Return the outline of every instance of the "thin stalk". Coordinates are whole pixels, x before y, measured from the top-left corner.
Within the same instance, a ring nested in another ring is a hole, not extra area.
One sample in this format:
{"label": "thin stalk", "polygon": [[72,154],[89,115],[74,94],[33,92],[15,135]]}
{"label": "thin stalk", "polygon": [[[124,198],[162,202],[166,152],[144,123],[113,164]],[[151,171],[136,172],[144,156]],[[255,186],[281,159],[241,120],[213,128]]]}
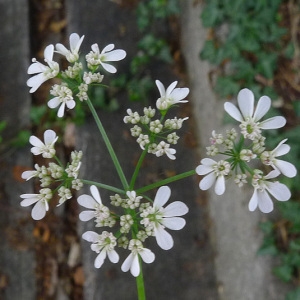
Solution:
{"label": "thin stalk", "polygon": [[149,185],[136,190],[136,193],[141,194],[158,187],[171,183],[196,174],[195,170],[191,170],[174,176],[169,178],[167,178]]}
{"label": "thin stalk", "polygon": [[135,169],[130,182],[130,189],[131,191],[134,187],[137,177],[143,161],[147,153],[147,149],[144,149],[143,152],[142,152]]}
{"label": "thin stalk", "polygon": [[138,300],[146,300],[146,296],[144,282],[142,267],[142,262],[140,256],[139,258],[140,272],[138,276],[136,277],[136,281],[138,296]]}
{"label": "thin stalk", "polygon": [[126,192],[124,190],[117,188],[113,186],[108,185],[101,183],[88,180],[81,179],[82,183],[89,185],[94,185],[100,188],[101,188],[117,193],[122,194],[126,194]]}
{"label": "thin stalk", "polygon": [[124,189],[128,191],[129,186],[125,176],[118,159],[111,144],[109,139],[103,126],[93,105],[90,99],[88,97],[87,102],[89,107],[91,111],[96,123],[99,130],[105,143],[112,160],[114,164]]}

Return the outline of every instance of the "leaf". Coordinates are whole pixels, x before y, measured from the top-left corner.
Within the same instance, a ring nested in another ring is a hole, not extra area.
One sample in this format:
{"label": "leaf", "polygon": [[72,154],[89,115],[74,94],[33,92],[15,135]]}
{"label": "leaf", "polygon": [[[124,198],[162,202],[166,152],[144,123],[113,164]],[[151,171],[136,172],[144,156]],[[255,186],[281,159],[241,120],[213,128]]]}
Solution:
{"label": "leaf", "polygon": [[300,289],[299,287],[294,290],[290,292],[286,295],[286,299],[284,300],[299,300],[300,298]]}
{"label": "leaf", "polygon": [[292,276],[293,268],[291,266],[287,265],[280,265],[282,266],[275,267],[273,270],[273,272],[277,277],[286,282],[289,282],[291,280]]}

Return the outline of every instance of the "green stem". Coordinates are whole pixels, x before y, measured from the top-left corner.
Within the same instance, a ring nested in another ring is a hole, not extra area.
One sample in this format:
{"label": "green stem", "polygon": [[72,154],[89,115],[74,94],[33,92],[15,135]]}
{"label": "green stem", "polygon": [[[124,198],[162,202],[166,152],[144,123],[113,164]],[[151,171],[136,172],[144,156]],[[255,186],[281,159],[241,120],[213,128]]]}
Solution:
{"label": "green stem", "polygon": [[195,170],[191,170],[186,172],[167,178],[162,180],[136,190],[136,193],[141,194],[158,187],[171,183],[196,174]]}
{"label": "green stem", "polygon": [[147,153],[147,149],[144,149],[139,159],[133,174],[132,177],[131,181],[130,182],[130,189],[131,191],[134,187],[137,177],[143,161]]}
{"label": "green stem", "polygon": [[136,282],[138,295],[138,300],[146,300],[145,288],[144,283],[143,273],[142,268],[142,263],[140,255],[139,257],[140,272],[139,274],[136,278]]}
{"label": "green stem", "polygon": [[129,186],[123,171],[116,155],[107,135],[103,126],[93,105],[90,99],[88,97],[87,102],[89,107],[95,120],[95,121],[104,141],[114,164],[120,179],[124,189],[128,191]]}
{"label": "green stem", "polygon": [[82,183],[89,185],[94,185],[100,188],[101,188],[114,192],[121,194],[126,194],[126,192],[124,190],[108,185],[101,183],[88,180],[81,179]]}

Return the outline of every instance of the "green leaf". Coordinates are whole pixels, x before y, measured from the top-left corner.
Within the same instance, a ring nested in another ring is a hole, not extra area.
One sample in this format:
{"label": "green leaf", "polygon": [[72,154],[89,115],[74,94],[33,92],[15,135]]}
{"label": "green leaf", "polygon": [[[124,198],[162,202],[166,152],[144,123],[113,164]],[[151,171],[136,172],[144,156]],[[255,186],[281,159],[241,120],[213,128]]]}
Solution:
{"label": "green leaf", "polygon": [[292,291],[287,294],[285,300],[300,300],[300,287],[296,288],[296,289]]}
{"label": "green leaf", "polygon": [[216,87],[215,87],[218,94],[222,97],[226,97],[234,95],[236,95],[240,88],[239,84],[230,77],[225,77],[219,77],[217,78]]}
{"label": "green leaf", "polygon": [[211,40],[207,40],[209,41],[206,41],[200,54],[200,58],[203,60],[207,60],[211,63],[214,64],[216,60],[217,49],[215,47],[215,43]]}
{"label": "green leaf", "polygon": [[273,270],[274,273],[277,277],[286,282],[289,282],[291,280],[292,276],[293,268],[291,266],[287,265],[280,265],[282,266],[275,267]]}

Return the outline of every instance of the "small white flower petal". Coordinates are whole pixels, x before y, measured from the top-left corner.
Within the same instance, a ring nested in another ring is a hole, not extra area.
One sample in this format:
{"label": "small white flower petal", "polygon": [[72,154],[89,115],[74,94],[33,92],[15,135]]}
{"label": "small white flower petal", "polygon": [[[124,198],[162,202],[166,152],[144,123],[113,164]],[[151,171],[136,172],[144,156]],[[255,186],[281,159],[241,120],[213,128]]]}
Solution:
{"label": "small white flower petal", "polygon": [[154,230],[156,240],[158,245],[164,250],[168,250],[172,248],[174,244],[174,242],[172,236],[159,224]]}
{"label": "small white flower petal", "polygon": [[31,87],[30,91],[28,92],[33,93],[48,79],[43,73],[41,73],[34,76],[33,76],[27,80],[27,86]]}
{"label": "small white flower petal", "polygon": [[57,43],[55,47],[56,48],[56,52],[65,56],[69,53],[69,51],[65,46],[60,43]]}
{"label": "small white flower petal", "polygon": [[85,194],[78,196],[77,202],[82,206],[86,208],[93,209],[95,209],[96,204],[97,204],[94,198],[89,195]]}
{"label": "small white flower petal", "polygon": [[163,186],[159,188],[156,194],[153,205],[155,207],[161,208],[169,199],[171,194],[171,189],[167,186]]}
{"label": "small white flower petal", "polygon": [[82,238],[87,241],[90,242],[94,243],[95,242],[98,240],[99,234],[95,233],[97,232],[90,231],[86,231],[86,232],[82,234]]}
{"label": "small white flower petal", "polygon": [[140,267],[139,262],[138,255],[134,255],[130,268],[130,271],[133,276],[136,277],[140,274]]}
{"label": "small white flower petal", "polygon": [[180,217],[173,217],[169,218],[163,218],[162,222],[161,220],[162,225],[163,225],[167,228],[173,230],[180,230],[184,227],[186,223],[185,219],[184,219]]}
{"label": "small white flower petal", "polygon": [[218,176],[216,181],[215,188],[215,192],[217,195],[221,195],[224,194],[226,188],[225,185],[225,180],[224,176]]}
{"label": "small white flower petal", "polygon": [[175,81],[169,85],[166,91],[166,94],[164,95],[168,96],[171,95],[172,92],[176,86],[178,82],[179,81]]}
{"label": "small white flower petal", "polygon": [[26,180],[27,181],[34,177],[35,177],[36,173],[36,171],[25,171],[21,174],[21,178]]}
{"label": "small white flower petal", "polygon": [[66,107],[67,105],[68,109],[72,109],[76,106],[76,102],[73,100],[68,100],[66,103]]}
{"label": "small white flower petal", "polygon": [[158,80],[155,81],[155,82],[157,86],[161,97],[165,96],[166,92],[165,91],[164,85]]}
{"label": "small white flower petal", "polygon": [[294,165],[286,161],[276,159],[276,168],[278,168],[281,173],[286,176],[290,178],[292,178],[296,176],[297,172],[297,170]]}
{"label": "small white flower petal", "polygon": [[[172,98],[176,101],[179,101],[185,98],[189,93],[189,89],[187,88],[176,88],[171,94]],[[184,101],[187,102],[189,101]]]}
{"label": "small white flower petal", "polygon": [[54,46],[51,44],[47,46],[44,51],[44,56],[47,61],[52,61],[53,59],[54,50]]}
{"label": "small white flower petal", "polygon": [[[115,46],[114,44],[110,44],[106,46],[105,46],[102,51],[101,53],[105,53],[113,50]],[[93,48],[92,50],[95,52],[95,51]]]}
{"label": "small white flower petal", "polygon": [[255,211],[258,205],[258,200],[257,189],[254,189],[254,192],[250,200],[248,205],[249,211]]}
{"label": "small white flower petal", "polygon": [[272,211],[273,211],[274,206],[273,202],[268,193],[264,190],[262,191],[258,190],[257,192],[258,200],[258,206],[261,212],[262,211],[264,213],[269,213]]}
{"label": "small white flower petal", "polygon": [[102,67],[108,72],[111,73],[116,73],[117,71],[117,69],[113,66],[107,63],[101,62]]}
{"label": "small white flower petal", "polygon": [[121,270],[124,272],[128,272],[126,271],[130,270],[130,268],[132,264],[132,262],[134,258],[134,254],[132,253],[130,253],[123,263],[121,267]]}
{"label": "small white flower petal", "polygon": [[245,119],[253,116],[254,104],[254,95],[252,91],[246,88],[243,88],[238,94],[237,98],[239,107],[244,118]]}
{"label": "small white flower petal", "polygon": [[225,102],[224,106],[224,110],[233,118],[238,121],[241,122],[243,121],[243,117],[240,112],[236,106],[229,102]]}
{"label": "small white flower petal", "polygon": [[107,253],[109,260],[113,263],[117,263],[119,261],[119,257],[118,253],[114,250],[110,250],[112,251],[108,251]]}
{"label": "small white flower petal", "polygon": [[21,198],[25,198],[25,199],[21,201],[20,205],[23,207],[26,207],[31,205],[37,202],[38,200],[39,202],[38,194],[25,194],[21,195]]}
{"label": "small white flower petal", "polygon": [[32,210],[31,215],[34,220],[40,220],[45,217],[46,213],[47,210],[48,212],[48,202],[43,200],[39,200],[35,205]]}
{"label": "small white flower petal", "polygon": [[213,171],[213,168],[210,166],[204,165],[200,165],[198,166],[197,166],[195,170],[198,175],[205,175]]}
{"label": "small white flower petal", "polygon": [[51,99],[50,99],[47,104],[48,104],[49,109],[50,108],[54,108],[58,107],[61,103],[61,100],[60,102],[59,97],[55,97]]}
{"label": "small white flower petal", "polygon": [[106,252],[103,248],[102,250],[97,256],[94,262],[95,269],[96,268],[100,268],[103,264],[105,260],[106,256]]}
{"label": "small white flower petal", "polygon": [[212,173],[211,173],[207,175],[200,181],[199,186],[201,190],[207,190],[214,184],[216,180],[216,177],[213,171]]}
{"label": "small white flower petal", "polygon": [[66,103],[62,102],[57,113],[57,115],[60,119],[61,118],[64,116],[65,107],[65,104]]}
{"label": "small white flower petal", "polygon": [[255,112],[253,116],[254,121],[256,122],[262,118],[269,110],[271,106],[271,99],[267,96],[262,96],[259,100],[257,104]]}
{"label": "small white flower petal", "polygon": [[260,123],[260,128],[265,129],[277,129],[285,126],[286,122],[286,119],[284,117],[280,116],[276,116],[268,119]]}
{"label": "small white flower petal", "polygon": [[186,204],[180,201],[176,201],[169,204],[169,205],[165,207],[163,213],[164,211],[164,217],[168,217],[181,216],[187,214],[189,210]]}
{"label": "small white flower petal", "polygon": [[266,186],[268,191],[273,197],[279,201],[286,201],[290,199],[291,195],[291,193],[287,186],[279,182],[267,182]]}
{"label": "small white flower petal", "polygon": [[40,139],[35,136],[30,136],[29,141],[31,145],[39,148],[44,146],[44,144]]}
{"label": "small white flower petal", "polygon": [[272,179],[278,177],[280,175],[280,171],[276,169],[271,171],[265,176],[264,175],[264,179]]}
{"label": "small white flower petal", "polygon": [[101,197],[99,191],[96,186],[92,185],[90,188],[91,193],[94,199],[100,204],[102,204]]}
{"label": "small white flower petal", "polygon": [[125,58],[126,56],[126,52],[124,50],[118,49],[107,53],[105,53],[105,59],[103,61],[109,62],[112,61],[119,61]]}
{"label": "small white flower petal", "polygon": [[88,221],[94,218],[95,216],[95,212],[93,211],[82,211],[79,215],[79,219],[84,222]]}
{"label": "small white flower petal", "polygon": [[45,71],[48,70],[48,67],[45,65],[41,63],[36,61],[37,62],[32,63],[28,68],[27,73],[31,75],[32,74],[40,73]]}
{"label": "small white flower petal", "polygon": [[53,130],[49,129],[44,132],[44,139],[45,145],[49,145],[53,143],[57,140],[58,137],[57,137],[55,132]]}
{"label": "small white flower petal", "polygon": [[151,250],[144,248],[139,253],[143,261],[148,264],[151,263],[155,260],[155,256],[154,254]]}

